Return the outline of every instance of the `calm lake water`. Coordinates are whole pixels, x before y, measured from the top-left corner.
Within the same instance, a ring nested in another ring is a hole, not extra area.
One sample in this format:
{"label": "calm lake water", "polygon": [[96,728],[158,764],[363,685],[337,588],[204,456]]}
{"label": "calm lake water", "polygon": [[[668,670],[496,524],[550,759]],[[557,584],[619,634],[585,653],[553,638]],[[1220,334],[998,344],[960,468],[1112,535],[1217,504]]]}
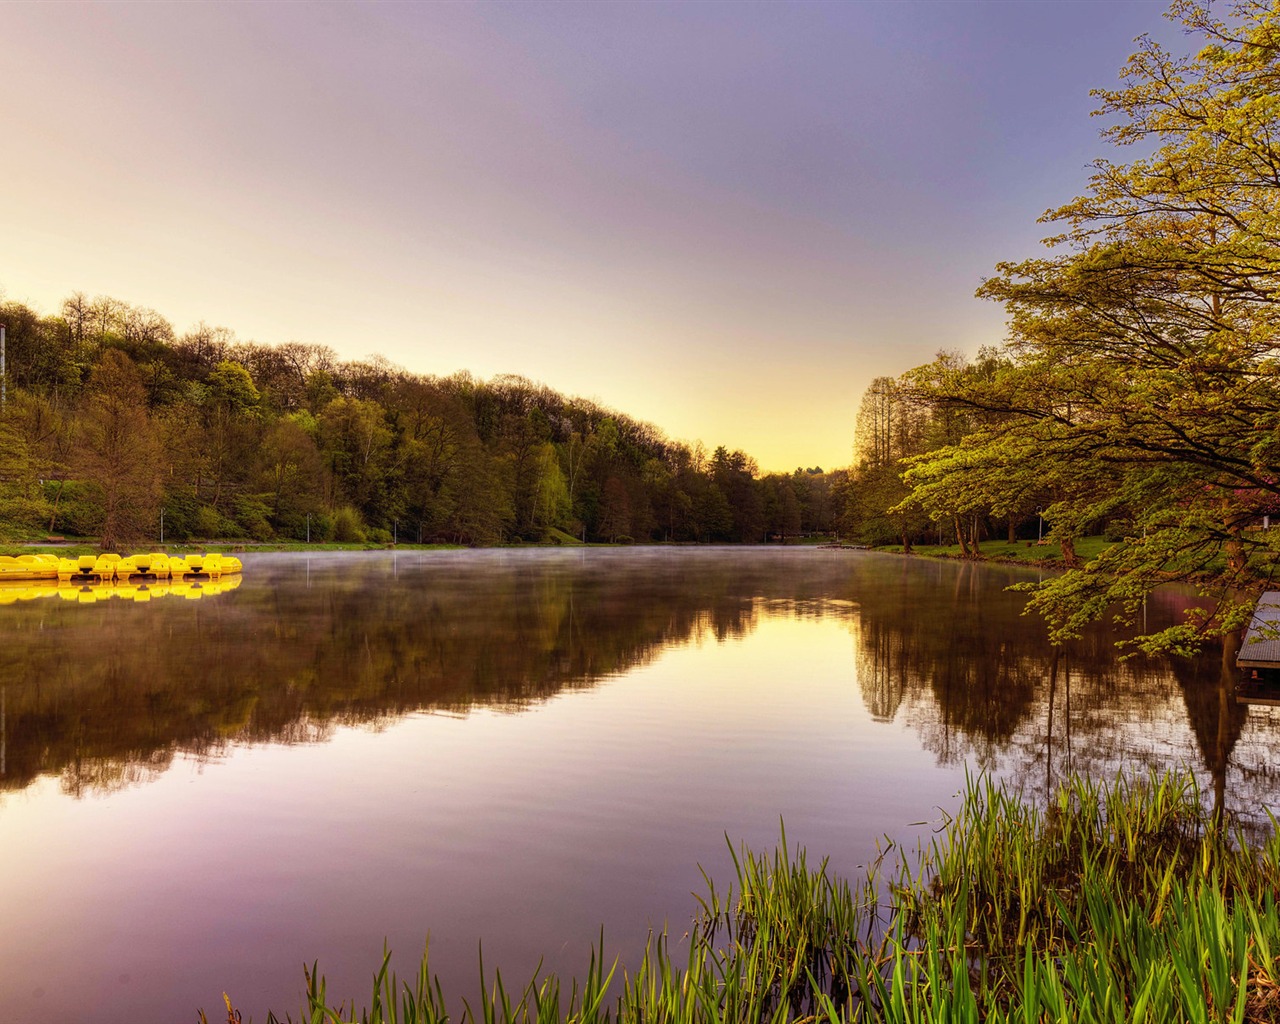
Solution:
{"label": "calm lake water", "polygon": [[[1105,776],[1122,769],[1188,765],[1229,808],[1255,821],[1280,803],[1280,780],[1270,766],[1280,733],[1277,710],[1235,701],[1235,674],[1217,653],[1195,661],[1118,660],[1105,629],[1055,654],[1009,585],[1036,573],[856,552],[809,550],[667,549],[247,556],[240,587],[192,601],[173,594],[150,602],[35,600],[0,604],[0,1005],[12,1021],[194,1021],[198,1006],[215,1016],[226,990],[247,1019],[300,1012],[304,964],[318,959],[334,997],[365,1001],[386,941],[402,974],[414,970],[427,937],[448,997],[474,996],[481,939],[487,967],[523,983],[540,959],[545,968],[580,974],[603,925],[608,952],[633,963],[651,928],[683,935],[703,886],[698,865],[727,885],[730,842],[772,849],[781,831],[844,874],[857,873],[887,841],[914,842],[955,805],[967,771],[985,769],[1040,794],[1069,769]],[[1149,626],[1172,621],[1190,597],[1170,590],[1147,608]]]}

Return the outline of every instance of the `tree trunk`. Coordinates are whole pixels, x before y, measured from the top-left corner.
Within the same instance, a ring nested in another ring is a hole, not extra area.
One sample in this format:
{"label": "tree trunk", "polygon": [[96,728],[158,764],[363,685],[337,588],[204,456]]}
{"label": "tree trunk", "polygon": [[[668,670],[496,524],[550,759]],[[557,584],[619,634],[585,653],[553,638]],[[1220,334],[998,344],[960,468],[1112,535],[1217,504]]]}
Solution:
{"label": "tree trunk", "polygon": [[57,486],[51,507],[48,530],[53,533],[55,526],[58,513],[63,492],[64,481],[58,479]]}
{"label": "tree trunk", "polygon": [[1016,542],[1016,534],[1015,519],[1013,513],[1010,513],[1007,521],[1007,542],[1012,545]]}
{"label": "tree trunk", "polygon": [[1063,536],[1060,540],[1060,547],[1063,560],[1067,567],[1072,568],[1079,567],[1082,563],[1074,548],[1074,539],[1069,536]]}
{"label": "tree trunk", "polygon": [[1246,568],[1247,559],[1242,541],[1241,530],[1239,526],[1232,526],[1227,528],[1227,536],[1226,546],[1227,563],[1229,570],[1235,573],[1241,572]]}
{"label": "tree trunk", "polygon": [[960,548],[962,556],[967,558],[971,556],[970,550],[965,538],[963,528],[960,520],[958,516],[953,516],[956,538]]}
{"label": "tree trunk", "polygon": [[909,534],[904,531],[902,535],[903,553],[907,555],[912,554],[912,548]]}

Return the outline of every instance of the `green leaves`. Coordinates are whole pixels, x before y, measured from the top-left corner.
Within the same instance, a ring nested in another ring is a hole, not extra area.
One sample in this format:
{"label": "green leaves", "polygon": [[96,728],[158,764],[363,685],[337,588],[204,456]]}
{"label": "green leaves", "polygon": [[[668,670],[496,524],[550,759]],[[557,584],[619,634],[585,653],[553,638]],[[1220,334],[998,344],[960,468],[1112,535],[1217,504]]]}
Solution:
{"label": "green leaves", "polygon": [[893,509],[922,508],[935,520],[962,515],[1008,516],[1041,507],[1066,555],[1074,538],[1106,527],[1129,535],[1097,561],[1037,587],[1030,606],[1048,618],[1056,641],[1078,635],[1083,623],[1114,612],[1132,622],[1146,594],[1165,581],[1195,581],[1209,600],[1211,613],[1136,641],[1142,650],[1186,652],[1239,626],[1241,606],[1280,571],[1276,544],[1259,528],[1265,515],[1280,514],[1280,305],[1275,301],[1280,259],[1280,6],[1247,0],[1219,19],[1205,0],[1177,0],[1169,14],[1209,45],[1196,54],[1176,57],[1146,38],[1124,69],[1120,88],[1099,91],[1103,114],[1115,119],[1103,137],[1121,145],[1139,142],[1155,151],[1128,163],[1099,160],[1087,193],[1044,217],[1066,229],[1048,241],[1051,256],[1001,263],[977,294],[1005,305],[1011,336],[1005,349],[967,367],[946,356],[906,374],[896,384],[935,420],[959,414],[967,427],[960,438],[918,448],[904,463],[910,491]]}

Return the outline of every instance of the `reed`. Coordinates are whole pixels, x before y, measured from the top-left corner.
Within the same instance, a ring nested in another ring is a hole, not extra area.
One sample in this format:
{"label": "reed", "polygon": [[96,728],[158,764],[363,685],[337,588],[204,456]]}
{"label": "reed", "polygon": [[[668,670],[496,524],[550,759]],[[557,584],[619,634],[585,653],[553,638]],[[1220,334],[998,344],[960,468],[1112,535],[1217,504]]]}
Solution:
{"label": "reed", "polygon": [[970,778],[957,811],[930,844],[886,869],[883,857],[856,886],[833,876],[826,861],[815,864],[785,839],[773,853],[734,852],[735,882],[723,891],[708,877],[683,953],[663,934],[652,936],[634,972],[604,963],[602,935],[582,981],[564,988],[556,975],[536,976],[520,989],[507,989],[499,975],[484,980],[480,1003],[451,1014],[425,955],[413,980],[398,981],[385,955],[367,1010],[332,1008],[315,965],[306,972],[308,1001],[300,1019],[313,1024],[359,1021],[365,1024],[535,1024],[781,1024],[995,1022],[1192,1022],[1206,1024],[1280,1021],[1280,839],[1274,818],[1266,835],[1245,837],[1207,809],[1191,776],[1172,774],[1116,779],[1108,785],[1072,778],[1043,807],[1022,799],[1006,785]]}

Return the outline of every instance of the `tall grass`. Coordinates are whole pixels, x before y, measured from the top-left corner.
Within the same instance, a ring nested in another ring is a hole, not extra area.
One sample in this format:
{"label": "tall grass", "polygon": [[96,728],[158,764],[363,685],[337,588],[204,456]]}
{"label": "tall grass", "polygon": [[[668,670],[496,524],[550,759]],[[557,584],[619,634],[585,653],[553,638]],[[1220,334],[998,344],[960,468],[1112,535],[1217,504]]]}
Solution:
{"label": "tall grass", "polygon": [[1267,835],[1246,840],[1207,808],[1190,776],[1154,775],[1102,785],[1076,778],[1064,784],[1045,808],[988,779],[969,780],[959,810],[930,845],[887,869],[879,863],[853,886],[785,842],[771,854],[736,853],[734,885],[721,891],[709,877],[683,952],[664,934],[653,936],[634,971],[604,964],[602,936],[583,978],[564,989],[557,976],[536,977],[520,989],[508,989],[498,975],[486,983],[479,1005],[449,1008],[425,956],[414,979],[399,981],[385,957],[366,1010],[332,1006],[314,965],[307,973],[307,1004],[300,1019],[314,1024],[359,1021],[365,1024],[604,1024],[820,1024],[824,1022],[969,1022],[1204,1022],[1280,1021],[1280,843],[1274,818]]}

